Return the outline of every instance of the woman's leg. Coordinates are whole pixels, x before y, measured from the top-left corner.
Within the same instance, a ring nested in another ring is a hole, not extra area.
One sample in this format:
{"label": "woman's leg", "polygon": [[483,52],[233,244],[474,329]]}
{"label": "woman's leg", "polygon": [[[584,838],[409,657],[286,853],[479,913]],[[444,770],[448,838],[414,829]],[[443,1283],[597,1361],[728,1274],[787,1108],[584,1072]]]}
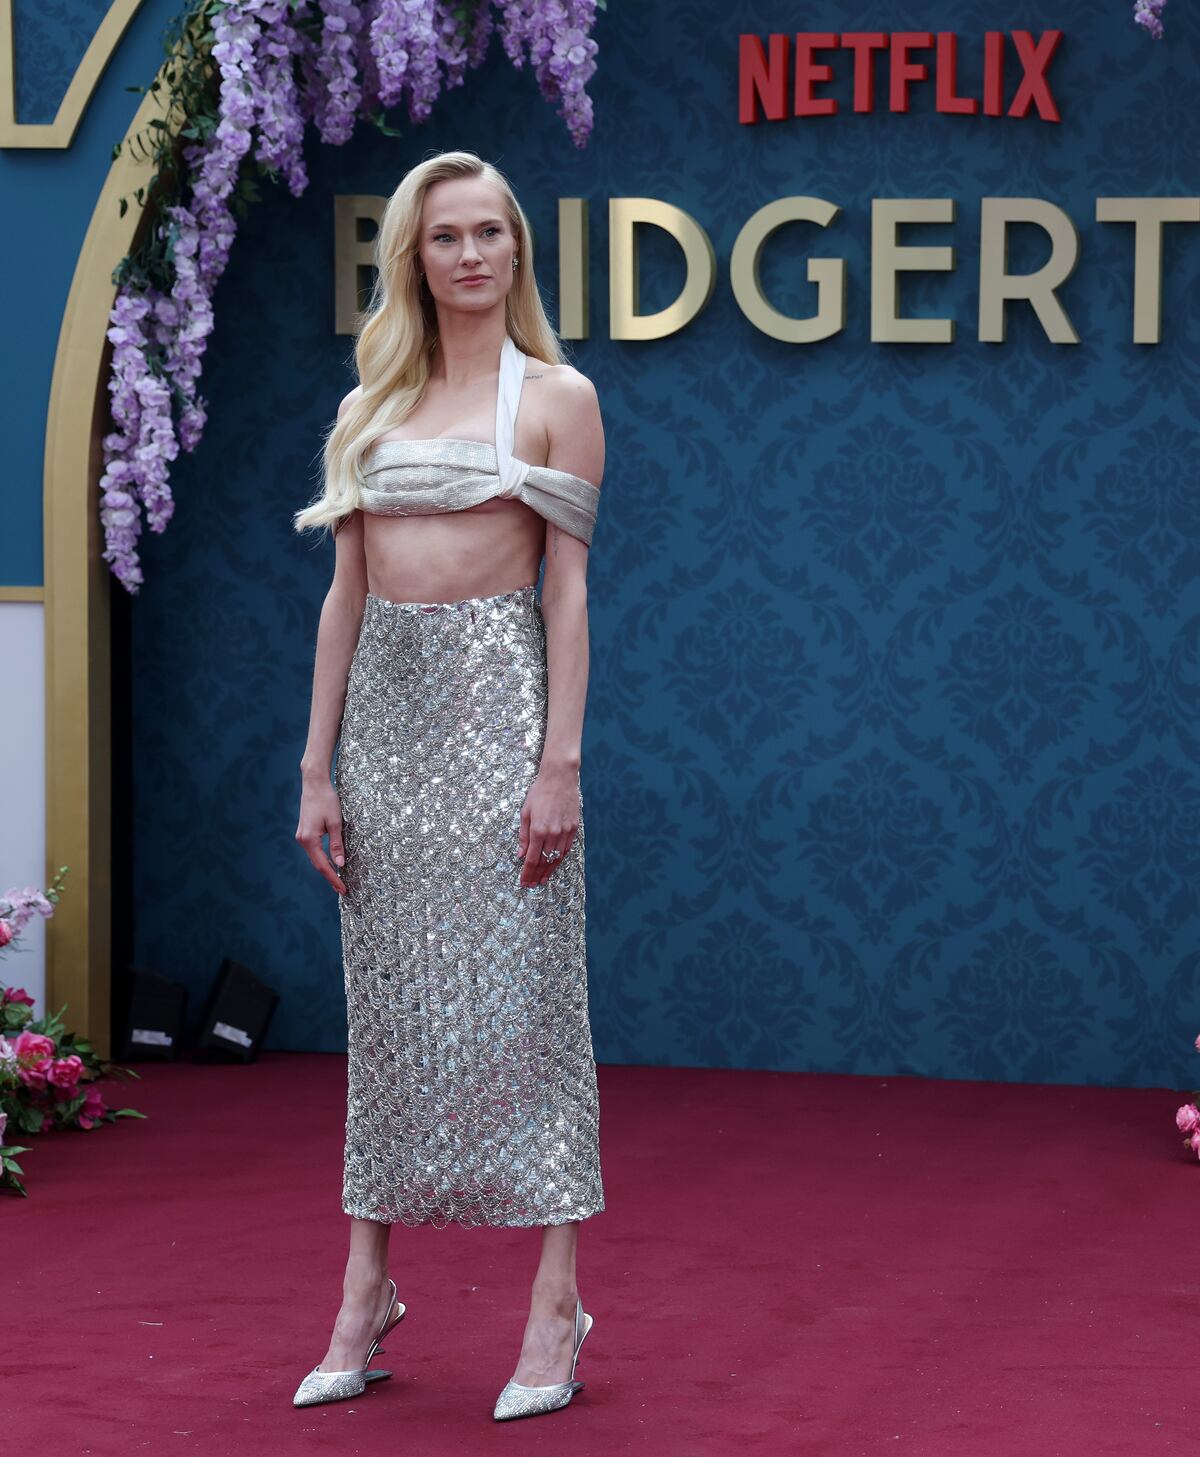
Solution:
{"label": "woman's leg", "polygon": [[324,1371],[361,1369],[368,1348],[387,1316],[391,1295],[388,1279],[388,1246],[391,1224],[350,1217],[350,1246],[343,1287],[343,1298],[327,1353],[319,1366]]}
{"label": "woman's leg", "polygon": [[518,1364],[511,1378],[524,1386],[550,1385],[565,1381],[570,1377],[573,1353],[577,1294],[576,1279],[576,1257],[579,1221],[543,1226],[540,1261],[532,1286],[531,1305]]}

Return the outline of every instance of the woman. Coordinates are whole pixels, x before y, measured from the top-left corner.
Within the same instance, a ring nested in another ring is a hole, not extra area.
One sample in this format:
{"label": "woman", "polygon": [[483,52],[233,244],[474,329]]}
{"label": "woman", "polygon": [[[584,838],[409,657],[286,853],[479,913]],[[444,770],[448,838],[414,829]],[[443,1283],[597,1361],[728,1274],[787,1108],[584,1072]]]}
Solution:
{"label": "woman", "polygon": [[348,1017],[348,1085],[343,1202],[352,1230],[343,1299],[326,1355],[296,1391],[297,1406],[354,1395],[389,1373],[366,1368],[404,1309],[386,1272],[391,1223],[544,1227],[520,1359],[492,1412],[497,1420],[555,1410],[572,1400],[580,1344],[592,1324],[577,1295],[575,1268],[579,1221],[605,1208],[598,1153],[598,1104],[587,996],[584,930],[584,829],[579,774],[588,663],[586,569],[604,461],[603,427],[594,386],[563,360],[533,277],[528,221],[503,174],[471,152],[453,151],[425,160],[407,174],[386,205],[375,244],[376,287],[355,347],[360,384],[343,400],[325,446],[323,495],[294,518],[297,529],[333,525],[336,563],[320,620],[297,840],[339,895]]}

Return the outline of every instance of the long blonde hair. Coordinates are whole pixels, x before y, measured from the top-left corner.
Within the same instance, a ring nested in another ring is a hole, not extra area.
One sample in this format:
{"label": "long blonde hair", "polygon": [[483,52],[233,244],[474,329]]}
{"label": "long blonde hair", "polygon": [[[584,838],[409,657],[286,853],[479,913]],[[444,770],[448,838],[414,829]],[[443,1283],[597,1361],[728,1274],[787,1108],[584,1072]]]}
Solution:
{"label": "long blonde hair", "polygon": [[295,530],[336,526],[359,505],[359,465],[372,443],[402,423],[420,401],[430,374],[430,361],[438,342],[436,304],[418,274],[418,250],[424,194],[436,182],[453,178],[482,177],[496,185],[505,200],[509,222],[518,244],[519,261],[506,302],[506,329],[520,350],[548,364],[562,364],[564,357],[557,335],[549,324],[535,280],[529,223],[505,175],[471,151],[457,150],[440,153],[412,167],[386,202],[374,243],[375,282],[368,308],[360,315],[354,357],[361,390],[327,432],[324,443],[321,493],[293,516]]}

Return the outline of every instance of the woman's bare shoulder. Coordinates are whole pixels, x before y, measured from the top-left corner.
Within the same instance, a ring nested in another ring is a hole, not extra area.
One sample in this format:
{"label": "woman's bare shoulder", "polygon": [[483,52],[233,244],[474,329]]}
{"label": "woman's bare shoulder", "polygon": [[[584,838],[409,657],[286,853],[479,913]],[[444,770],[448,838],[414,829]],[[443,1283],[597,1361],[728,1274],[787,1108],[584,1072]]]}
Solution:
{"label": "woman's bare shoulder", "polygon": [[537,363],[536,368],[545,373],[549,392],[555,397],[556,403],[569,405],[571,400],[592,402],[597,399],[596,389],[590,378],[570,363],[565,362],[553,365]]}
{"label": "woman's bare shoulder", "polygon": [[569,363],[542,366],[546,375],[546,390],[544,398],[547,409],[546,417],[554,433],[566,437],[576,431],[589,435],[602,434],[602,422],[600,404],[595,386],[589,377]]}
{"label": "woman's bare shoulder", "polygon": [[348,407],[362,395],[362,387],[360,383],[354,387],[342,400],[338,409],[338,419],[342,417]]}
{"label": "woman's bare shoulder", "polygon": [[599,486],[603,472],[605,451],[603,422],[597,392],[591,380],[571,364],[545,365],[548,389],[545,395],[548,465],[576,475]]}

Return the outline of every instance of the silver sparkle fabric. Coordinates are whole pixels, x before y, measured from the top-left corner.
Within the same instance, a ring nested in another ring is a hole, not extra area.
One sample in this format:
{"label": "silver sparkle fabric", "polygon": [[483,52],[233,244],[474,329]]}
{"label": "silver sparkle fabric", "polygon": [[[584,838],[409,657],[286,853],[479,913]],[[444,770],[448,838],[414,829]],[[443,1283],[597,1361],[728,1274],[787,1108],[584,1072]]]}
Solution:
{"label": "silver sparkle fabric", "polygon": [[356,1397],[364,1392],[367,1383],[362,1370],[327,1373],[315,1368],[302,1381],[293,1398],[293,1406],[306,1406]]}
{"label": "silver sparkle fabric", "polygon": [[568,1404],[577,1390],[582,1390],[584,1383],[573,1380],[542,1388],[523,1386],[510,1380],[502,1390],[495,1404],[493,1415],[496,1420],[512,1419],[557,1410]]}
{"label": "silver sparkle fabric", "polygon": [[471,507],[495,496],[510,496],[522,500],[545,518],[590,545],[596,523],[599,488],[570,472],[515,461],[523,470],[519,480],[502,487],[495,445],[469,440],[435,439],[427,440],[385,440],[372,447],[367,468],[359,477],[359,508],[372,514],[401,515],[445,513]]}
{"label": "silver sparkle fabric", "polygon": [[495,1403],[493,1415],[497,1421],[538,1414],[559,1409],[569,1403],[575,1393],[584,1388],[584,1382],[575,1379],[574,1374],[583,1341],[593,1325],[593,1317],[583,1311],[581,1302],[577,1295],[574,1354],[570,1375],[566,1381],[549,1385],[535,1386],[523,1385],[510,1379],[501,1391]]}
{"label": "silver sparkle fabric", "polygon": [[440,604],[393,602],[369,594],[350,670],[335,772],[342,811],[347,893],[340,902],[348,1027],[348,1085],[342,1208],[355,1217],[408,1224],[542,1225],[583,1219],[605,1208],[598,1147],[599,1110],[586,978],[583,805],[575,843],[543,886],[519,886],[519,815],[544,745],[548,691],[545,624],[534,586],[495,596]]}

